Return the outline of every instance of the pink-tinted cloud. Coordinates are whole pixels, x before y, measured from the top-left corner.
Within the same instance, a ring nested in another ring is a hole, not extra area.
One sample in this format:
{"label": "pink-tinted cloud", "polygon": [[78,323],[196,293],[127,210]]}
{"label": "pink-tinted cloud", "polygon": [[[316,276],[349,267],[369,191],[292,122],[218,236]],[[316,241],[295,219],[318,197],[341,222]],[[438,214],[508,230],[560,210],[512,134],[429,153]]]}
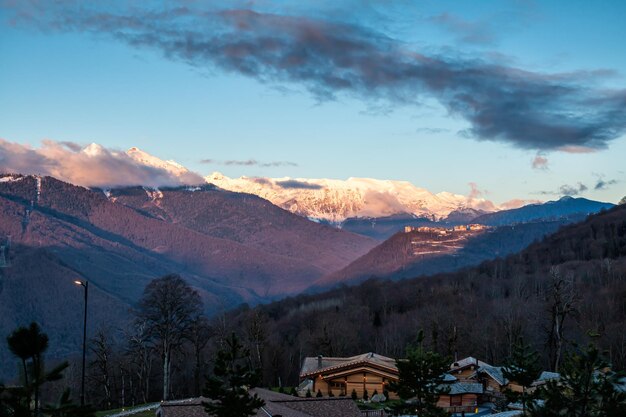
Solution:
{"label": "pink-tinted cloud", "polygon": [[569,145],[567,146],[562,146],[558,148],[557,149],[557,150],[568,153],[580,154],[593,153],[597,151],[598,149],[592,147],[584,146]]}
{"label": "pink-tinted cloud", "polygon": [[112,150],[93,144],[83,148],[73,143],[44,140],[40,147],[36,148],[8,141],[0,137],[0,171],[13,173],[47,175],[78,185],[104,188],[139,185],[154,187],[205,183],[201,176],[189,171],[175,173],[161,167],[150,166],[134,159],[122,151]]}
{"label": "pink-tinted cloud", "polygon": [[532,199],[528,200],[522,199],[513,199],[508,201],[501,204],[500,207],[501,209],[506,210],[519,208],[530,204],[538,204],[543,202],[540,200],[536,200]]}
{"label": "pink-tinted cloud", "polygon": [[549,163],[548,159],[545,155],[538,153],[535,157],[532,162],[532,168],[538,170],[544,170],[544,171],[549,169]]}

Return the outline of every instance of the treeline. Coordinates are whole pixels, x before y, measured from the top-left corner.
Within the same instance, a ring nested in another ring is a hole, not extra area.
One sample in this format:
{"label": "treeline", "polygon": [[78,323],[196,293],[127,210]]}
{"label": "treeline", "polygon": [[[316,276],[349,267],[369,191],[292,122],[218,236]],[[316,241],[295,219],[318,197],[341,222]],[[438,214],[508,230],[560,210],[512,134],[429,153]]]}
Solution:
{"label": "treeline", "polygon": [[564,354],[574,343],[586,344],[588,330],[599,334],[597,342],[617,370],[626,368],[626,206],[621,206],[589,218],[584,222],[566,227],[517,254],[456,273],[396,282],[371,280],[355,287],[344,287],[320,294],[304,295],[253,308],[243,307],[218,319],[238,331],[258,355],[266,385],[296,384],[302,359],[307,356],[348,356],[370,351],[396,358],[405,356],[405,346],[412,341],[420,328],[425,330],[425,341],[431,349],[449,357],[474,356],[494,364],[502,364],[512,353],[515,341],[521,336],[541,353],[541,365],[546,370],[558,370]]}

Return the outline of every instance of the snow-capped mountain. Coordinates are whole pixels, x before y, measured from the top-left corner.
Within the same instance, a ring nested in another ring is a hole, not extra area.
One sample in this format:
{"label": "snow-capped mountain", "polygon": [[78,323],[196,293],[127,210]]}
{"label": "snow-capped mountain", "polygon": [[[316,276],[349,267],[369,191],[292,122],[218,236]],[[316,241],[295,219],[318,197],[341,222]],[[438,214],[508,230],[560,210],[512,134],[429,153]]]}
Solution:
{"label": "snow-capped mountain", "polygon": [[287,210],[312,219],[326,221],[337,224],[349,218],[360,217],[378,218],[403,213],[435,220],[445,219],[452,212],[472,210],[482,213],[496,211],[498,208],[488,200],[444,192],[435,194],[425,189],[417,187],[406,181],[383,180],[364,178],[350,178],[346,180],[327,179],[275,178],[244,177],[232,179],[217,172],[205,177],[206,181],[226,190],[255,194]]}
{"label": "snow-capped mountain", "polygon": [[162,169],[178,177],[188,174],[190,171],[186,168],[175,161],[171,160],[163,160],[145,152],[136,147],[132,147],[126,151],[127,155],[140,164]]}

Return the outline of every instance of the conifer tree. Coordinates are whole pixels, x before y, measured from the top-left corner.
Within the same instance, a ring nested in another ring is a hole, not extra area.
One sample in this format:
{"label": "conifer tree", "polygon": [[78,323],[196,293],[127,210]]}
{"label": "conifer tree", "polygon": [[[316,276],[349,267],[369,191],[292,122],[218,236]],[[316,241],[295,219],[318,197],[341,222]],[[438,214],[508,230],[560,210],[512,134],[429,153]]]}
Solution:
{"label": "conifer tree", "polygon": [[249,389],[257,385],[260,378],[259,372],[249,365],[249,351],[243,348],[235,334],[233,332],[226,342],[225,350],[220,350],[217,354],[214,370],[214,375],[208,380],[204,395],[212,400],[208,402],[203,402],[205,409],[210,416],[221,417],[245,417],[255,415],[258,409],[264,405],[264,401],[255,394],[250,396]]}
{"label": "conifer tree", "polygon": [[626,415],[626,393],[624,389],[624,373],[610,371],[609,364],[595,345],[591,344],[583,350],[567,355],[562,367],[559,380],[550,381],[540,389],[540,395],[545,401],[541,404],[531,406],[530,415],[534,417],[555,417],[559,416],[578,417],[613,417]]}
{"label": "conifer tree", "polygon": [[425,337],[421,329],[416,339],[416,343],[407,347],[406,354],[406,359],[396,361],[399,373],[399,382],[391,384],[390,390],[395,391],[403,401],[398,411],[413,413],[423,417],[435,417],[448,415],[444,410],[436,406],[439,396],[448,392],[449,388],[443,385],[445,373],[449,370],[449,361],[437,353],[425,349],[423,341]]}
{"label": "conifer tree", "polygon": [[539,354],[534,350],[520,338],[513,348],[512,356],[508,360],[502,371],[505,378],[522,386],[522,392],[518,393],[508,390],[506,393],[509,400],[513,402],[521,401],[523,412],[525,414],[528,404],[536,397],[528,391],[540,375],[541,371],[541,367],[539,363]]}

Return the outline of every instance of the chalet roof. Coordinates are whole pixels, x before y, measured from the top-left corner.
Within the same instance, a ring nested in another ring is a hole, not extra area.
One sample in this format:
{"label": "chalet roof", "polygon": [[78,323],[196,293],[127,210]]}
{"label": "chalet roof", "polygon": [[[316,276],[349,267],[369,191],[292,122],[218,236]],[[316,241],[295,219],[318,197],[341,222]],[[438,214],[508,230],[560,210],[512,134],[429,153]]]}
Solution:
{"label": "chalet roof", "polygon": [[508,384],[508,379],[504,376],[502,367],[498,367],[489,365],[483,365],[478,369],[478,373],[485,373],[488,375],[501,386],[504,386]]}
{"label": "chalet roof", "polygon": [[534,381],[532,385],[540,385],[547,382],[551,380],[557,380],[560,378],[560,374],[556,372],[543,371],[538,378]]}
{"label": "chalet roof", "polygon": [[470,366],[474,366],[478,367],[485,366],[491,366],[491,365],[487,363],[470,356],[452,363],[450,367],[451,370],[458,370],[466,368]]}
{"label": "chalet roof", "polygon": [[371,365],[386,368],[394,373],[398,373],[395,359],[390,358],[370,352],[363,354],[345,358],[337,357],[307,357],[304,359],[300,374],[301,378],[309,375],[334,371],[342,368],[353,367],[357,365]]}
{"label": "chalet roof", "polygon": [[[360,412],[354,402],[349,398],[338,397],[332,398],[325,397],[321,398],[300,398],[263,389],[256,388],[250,391],[256,394],[265,401],[265,405],[259,409],[254,417],[270,417],[274,416],[291,417],[360,417]],[[157,417],[208,417],[201,402],[211,401],[201,397],[183,401],[163,402],[157,411]]]}
{"label": "chalet roof", "polygon": [[450,374],[447,373],[443,375],[443,382],[453,382],[457,381],[457,378]]}
{"label": "chalet roof", "polygon": [[447,394],[450,395],[475,394],[483,394],[483,388],[482,384],[478,383],[468,382],[455,382],[457,383],[448,384],[449,390]]}

